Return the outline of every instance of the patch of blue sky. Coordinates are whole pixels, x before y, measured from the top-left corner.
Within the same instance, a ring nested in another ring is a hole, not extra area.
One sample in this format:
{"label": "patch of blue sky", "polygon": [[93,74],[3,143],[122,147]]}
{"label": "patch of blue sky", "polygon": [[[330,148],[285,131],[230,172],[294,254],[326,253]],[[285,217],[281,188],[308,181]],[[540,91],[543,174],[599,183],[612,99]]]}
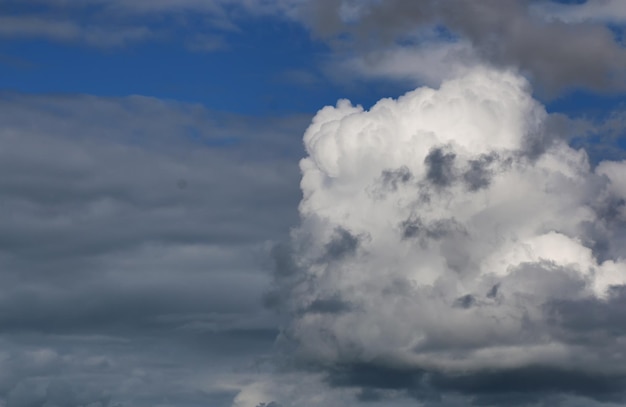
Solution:
{"label": "patch of blue sky", "polygon": [[[203,104],[210,109],[256,115],[314,112],[325,105],[335,104],[338,98],[346,98],[367,106],[388,94],[390,81],[342,84],[331,79],[323,73],[321,67],[331,52],[326,45],[312,40],[309,33],[301,25],[271,18],[243,22],[240,32],[223,32],[225,47],[211,52],[197,52],[185,46],[186,34],[179,29],[168,38],[151,40],[141,43],[107,49],[72,43],[60,43],[42,39],[17,39],[5,42],[0,48],[0,54],[27,62],[30,68],[0,63],[0,88],[29,93],[79,93],[103,96],[122,96],[136,94]],[[395,97],[409,89],[405,87],[395,87]]]}
{"label": "patch of blue sky", "polygon": [[16,39],[4,42],[0,48],[0,53],[15,60],[25,61],[32,67],[28,69],[10,64],[0,64],[0,88],[30,93],[82,93],[103,96],[123,96],[134,94],[191,102],[200,102],[213,109],[250,114],[265,114],[275,111],[307,111],[327,98],[331,99],[327,89],[316,87],[307,90],[307,96],[303,97],[300,87],[305,86],[282,77],[283,73],[296,70],[311,72],[311,76],[322,79],[316,69],[318,56],[324,52],[324,46],[310,41],[307,31],[296,25],[276,20],[248,22],[241,32],[225,33],[224,48],[209,52],[198,52],[185,47],[185,33],[178,31],[168,38],[154,40],[119,48],[105,49],[72,43],[60,43],[42,39]]}
{"label": "patch of blue sky", "polygon": [[626,104],[626,96],[622,93],[617,92],[613,94],[609,93],[599,93],[586,90],[574,90],[564,94],[556,99],[546,102],[546,110],[551,113],[558,112],[562,112],[575,117],[585,116],[589,118],[604,119],[617,109],[623,109]]}

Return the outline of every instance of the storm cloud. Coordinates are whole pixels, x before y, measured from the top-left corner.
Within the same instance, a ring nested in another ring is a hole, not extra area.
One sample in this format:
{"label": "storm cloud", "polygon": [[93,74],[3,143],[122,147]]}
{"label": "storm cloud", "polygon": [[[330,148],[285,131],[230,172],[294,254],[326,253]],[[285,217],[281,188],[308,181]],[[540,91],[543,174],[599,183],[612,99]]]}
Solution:
{"label": "storm cloud", "polygon": [[[198,105],[169,102],[144,97],[102,98],[87,96],[34,96],[3,93],[0,99],[0,188],[2,192],[0,219],[0,343],[0,398],[7,407],[45,406],[153,406],[166,396],[174,404],[207,403],[229,404],[258,357],[269,352],[277,333],[275,318],[259,304],[269,282],[264,263],[272,241],[283,240],[297,217],[297,167],[290,161],[276,156],[274,152],[300,148],[289,136],[302,130],[307,118],[290,117],[264,123],[210,111]],[[230,378],[221,374],[230,369],[242,369]],[[261,136],[268,149],[258,147]]]}

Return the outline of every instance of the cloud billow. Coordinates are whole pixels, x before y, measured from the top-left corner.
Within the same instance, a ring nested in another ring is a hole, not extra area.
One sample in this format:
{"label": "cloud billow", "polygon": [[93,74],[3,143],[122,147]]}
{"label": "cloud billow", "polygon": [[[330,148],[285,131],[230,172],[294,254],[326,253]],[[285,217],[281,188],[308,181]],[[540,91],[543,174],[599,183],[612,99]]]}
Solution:
{"label": "cloud billow", "polygon": [[[379,400],[387,393],[400,391],[422,400],[439,393],[463,395],[478,403],[501,402],[500,397],[529,401],[553,397],[583,397],[598,400],[622,400],[626,374],[624,355],[620,350],[626,327],[618,312],[626,283],[626,262],[620,249],[606,242],[619,235],[626,221],[624,200],[626,162],[603,162],[593,169],[584,150],[572,149],[564,139],[549,134],[548,113],[530,95],[527,81],[514,72],[481,68],[443,84],[439,89],[420,88],[396,99],[382,99],[368,111],[345,100],[319,111],[303,137],[308,156],[301,161],[303,198],[300,204],[301,225],[292,232],[289,274],[275,275],[281,310],[289,316],[283,330],[282,343],[290,345],[298,365],[323,373],[326,382],[336,388],[362,389],[355,397]],[[601,254],[595,243],[605,241]],[[541,149],[529,148],[543,142]]]}

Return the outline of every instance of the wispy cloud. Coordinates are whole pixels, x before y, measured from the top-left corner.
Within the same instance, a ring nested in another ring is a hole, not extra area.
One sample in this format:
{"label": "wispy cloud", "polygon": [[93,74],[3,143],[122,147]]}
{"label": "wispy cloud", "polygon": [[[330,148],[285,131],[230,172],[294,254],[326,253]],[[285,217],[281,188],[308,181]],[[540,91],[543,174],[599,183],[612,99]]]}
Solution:
{"label": "wispy cloud", "polygon": [[58,20],[37,16],[25,16],[21,17],[11,16],[0,16],[0,37],[11,38],[43,38],[66,42],[77,42],[100,47],[109,47],[122,46],[132,43],[143,41],[154,36],[153,32],[146,26],[127,27],[80,25],[76,22],[71,20]]}

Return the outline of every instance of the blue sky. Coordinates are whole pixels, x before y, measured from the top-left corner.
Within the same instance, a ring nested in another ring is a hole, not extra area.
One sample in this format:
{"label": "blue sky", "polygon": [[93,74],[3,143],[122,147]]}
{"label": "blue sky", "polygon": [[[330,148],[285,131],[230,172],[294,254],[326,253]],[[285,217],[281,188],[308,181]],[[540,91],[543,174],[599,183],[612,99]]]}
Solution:
{"label": "blue sky", "polygon": [[[29,93],[77,93],[119,97],[135,94],[202,104],[212,109],[257,115],[313,112],[343,97],[368,107],[382,97],[393,97],[413,88],[417,84],[391,78],[362,80],[333,74],[329,61],[339,54],[353,52],[348,49],[337,50],[321,39],[312,35],[311,30],[299,23],[280,16],[242,16],[225,29],[211,27],[191,8],[161,16],[133,17],[134,23],[165,31],[154,38],[119,44],[83,44],[80,39],[62,38],[55,40],[36,33],[6,33],[1,46],[0,85],[3,89]],[[576,114],[586,111],[610,110],[625,102],[622,92],[571,92],[547,97],[548,110]],[[32,15],[69,15],[86,26],[102,12],[103,6],[76,7],[60,13],[51,6],[10,2],[5,7],[11,16],[27,18]],[[189,38],[195,35],[211,36],[208,47],[195,46]],[[186,19],[183,28],[172,22],[178,18]]]}
{"label": "blue sky", "polygon": [[55,42],[45,38],[28,38],[5,41],[2,45],[3,62],[1,68],[3,89],[32,93],[79,93],[119,97],[136,94],[200,104],[212,109],[255,115],[277,115],[295,113],[313,113],[321,107],[346,97],[369,106],[383,96],[396,95],[408,89],[407,85],[390,83],[355,83],[334,79],[324,72],[324,66],[334,53],[327,44],[311,37],[310,32],[302,25],[274,17],[266,17],[258,20],[247,18],[239,24],[236,32],[227,32],[220,37],[223,44],[214,50],[190,49],[184,45],[186,33],[173,33],[169,37],[121,47],[103,48],[86,46],[81,44]]}
{"label": "blue sky", "polygon": [[[451,407],[471,405],[506,406],[617,406],[625,403],[624,333],[626,218],[626,0],[483,0],[479,1],[331,0],[0,0],[0,279],[0,407],[341,407],[350,405]],[[371,114],[339,102],[341,98],[374,110]],[[387,233],[384,225],[402,229],[402,238]],[[503,263],[507,273],[489,268]],[[425,281],[435,272],[441,280]]]}

